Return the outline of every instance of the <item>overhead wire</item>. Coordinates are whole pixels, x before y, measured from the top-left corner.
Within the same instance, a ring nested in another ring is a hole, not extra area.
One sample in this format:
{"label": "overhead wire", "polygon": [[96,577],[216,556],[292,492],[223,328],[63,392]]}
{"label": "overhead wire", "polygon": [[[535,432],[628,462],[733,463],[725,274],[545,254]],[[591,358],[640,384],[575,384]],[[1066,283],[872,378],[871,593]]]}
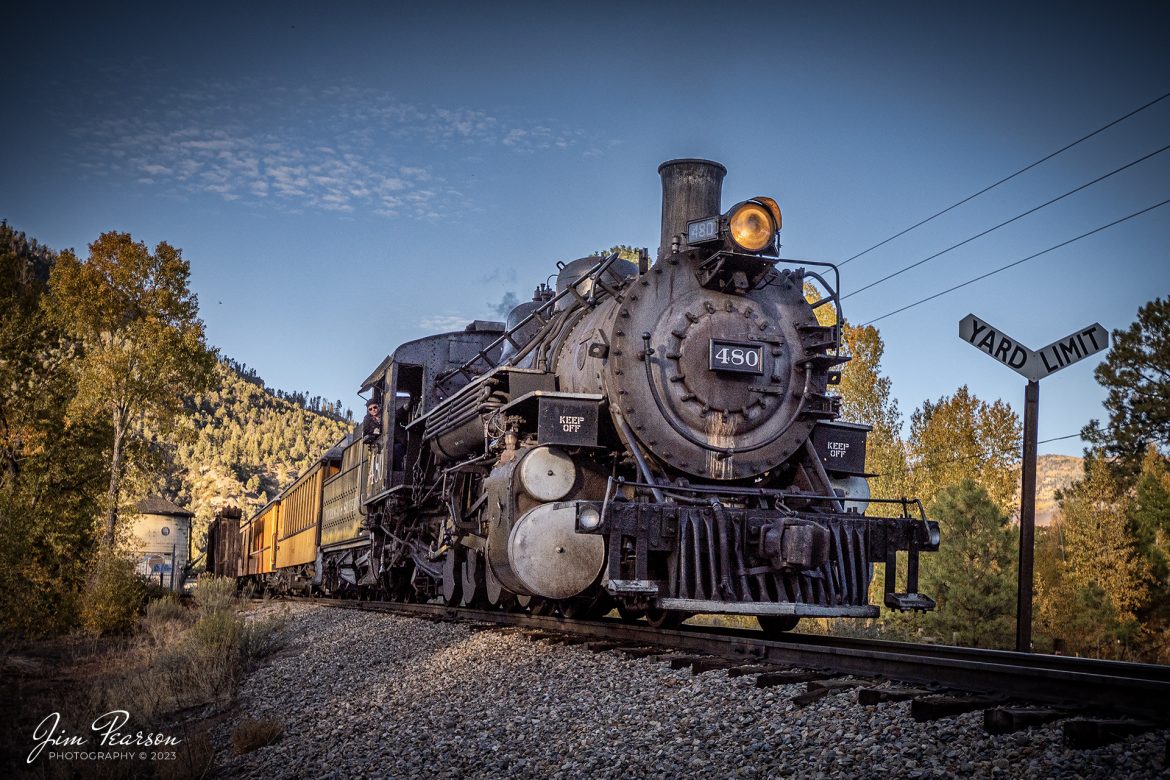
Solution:
{"label": "overhead wire", "polygon": [[[969,454],[943,460],[931,461],[928,455],[944,452],[940,447],[924,454],[928,457],[921,462],[910,464],[900,467],[897,473],[903,474],[926,468],[935,468],[980,458],[990,459],[989,454],[982,452]],[[1038,441],[1037,445],[1078,437],[1081,433],[1075,433],[1062,436],[1054,437]]]}
{"label": "overhead wire", "polygon": [[1170,149],[1170,144],[1109,172],[1015,216],[931,255],[902,268],[843,296],[843,300],[866,291],[936,258],[1023,218],[1076,193]]}
{"label": "overhead wire", "polygon": [[867,326],[884,319],[895,315],[984,279],[1020,265],[1048,253],[1110,228],[1165,205],[1170,204],[1170,199],[1167,199],[1104,225],[1018,260],[916,301],[863,323],[862,327]]}
{"label": "overhead wire", "polygon": [[1116,125],[1170,97],[1170,91],[1160,96],[1057,150],[959,201],[856,254],[840,263],[839,267],[847,264],[933,220],[1003,184]]}

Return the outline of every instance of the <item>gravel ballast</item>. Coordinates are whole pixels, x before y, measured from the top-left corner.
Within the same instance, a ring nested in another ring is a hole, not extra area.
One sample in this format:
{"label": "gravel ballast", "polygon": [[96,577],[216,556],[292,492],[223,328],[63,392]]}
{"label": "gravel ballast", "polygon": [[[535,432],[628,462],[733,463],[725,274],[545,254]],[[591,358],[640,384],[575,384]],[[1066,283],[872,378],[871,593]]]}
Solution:
{"label": "gravel ballast", "polygon": [[[477,630],[471,626],[303,604],[291,604],[289,647],[244,681],[237,710],[214,734],[221,760],[216,775],[237,778],[320,777],[811,777],[948,777],[1111,778],[1169,776],[1163,766],[1168,734],[1164,729],[1090,751],[1064,748],[1059,722],[1004,737],[985,734],[980,712],[928,723],[913,722],[906,702],[859,706],[855,690],[841,691],[801,709],[790,700],[805,688],[803,684],[756,689],[752,675],[732,679],[722,670],[695,676],[687,669],[673,670],[660,661],[593,652],[579,646],[536,643],[519,634]],[[284,735],[277,743],[241,756],[231,756],[230,739],[235,726],[246,718],[274,718],[284,725]]]}

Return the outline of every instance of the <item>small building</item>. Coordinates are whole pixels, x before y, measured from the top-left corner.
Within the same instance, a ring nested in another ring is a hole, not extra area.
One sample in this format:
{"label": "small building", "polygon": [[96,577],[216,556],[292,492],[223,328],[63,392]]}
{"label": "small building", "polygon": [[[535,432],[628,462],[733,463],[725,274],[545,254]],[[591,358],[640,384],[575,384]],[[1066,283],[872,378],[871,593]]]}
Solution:
{"label": "small building", "polygon": [[138,502],[135,515],[131,517],[132,551],[138,567],[138,572],[149,580],[162,586],[177,591],[182,590],[184,569],[189,559],[192,521],[194,514],[161,497],[149,496]]}

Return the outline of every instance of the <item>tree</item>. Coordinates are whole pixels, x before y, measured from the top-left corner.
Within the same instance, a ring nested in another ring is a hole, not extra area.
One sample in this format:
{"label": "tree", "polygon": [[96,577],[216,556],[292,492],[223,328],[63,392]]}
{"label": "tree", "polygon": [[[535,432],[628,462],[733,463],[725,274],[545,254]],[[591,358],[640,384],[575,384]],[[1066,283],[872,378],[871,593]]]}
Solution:
{"label": "tree", "polygon": [[1104,404],[1110,418],[1104,427],[1095,419],[1082,430],[1082,436],[1095,450],[1111,459],[1111,464],[1128,485],[1137,474],[1147,447],[1152,444],[1160,448],[1165,455],[1170,449],[1170,299],[1157,298],[1138,309],[1138,319],[1126,330],[1113,330],[1113,345],[1105,360],[1095,370],[1095,378],[1109,392]]}
{"label": "tree", "polygon": [[0,626],[8,632],[32,635],[69,629],[78,609],[78,595],[85,581],[88,560],[95,543],[92,519],[100,508],[96,496],[108,473],[99,443],[106,431],[101,420],[68,420],[64,412],[75,387],[69,369],[74,350],[41,309],[40,301],[56,254],[0,222]]}
{"label": "tree", "polygon": [[938,519],[946,531],[946,541],[935,554],[924,557],[922,574],[923,592],[932,594],[938,602],[937,611],[926,616],[928,625],[948,639],[956,632],[963,641],[977,647],[1006,646],[1011,643],[1014,629],[1016,568],[1017,556],[1014,539],[1007,515],[998,507],[986,490],[972,479],[967,478],[941,490],[929,508],[930,516]]}
{"label": "tree", "polygon": [[[891,379],[881,374],[881,360],[884,354],[884,344],[877,329],[872,326],[855,327],[846,322],[843,326],[843,338],[850,361],[842,367],[842,377],[839,389],[842,399],[842,420],[870,425],[872,429],[867,438],[866,469],[878,476],[870,478],[871,492],[879,498],[901,498],[911,494],[906,448],[901,436],[901,415],[892,392]],[[894,505],[873,504],[866,512],[872,515],[888,515],[902,510]]]}
{"label": "tree", "polygon": [[128,437],[149,418],[157,429],[169,431],[182,412],[184,394],[208,388],[215,363],[214,353],[206,344],[196,296],[188,289],[189,267],[179,251],[163,241],[151,253],[143,242],[134,242],[129,233],[107,232],[90,245],[88,258],[81,262],[72,251],[62,252],[50,275],[47,311],[81,347],[81,357],[75,362],[77,391],[68,409],[72,416],[103,415],[111,425],[109,483],[106,498],[105,547],[112,547],[115,541]]}
{"label": "tree", "polygon": [[1115,656],[1128,654],[1117,649],[1119,644],[1130,645],[1138,638],[1138,624],[1135,613],[1146,600],[1147,572],[1145,563],[1137,553],[1127,528],[1130,498],[1102,459],[1090,457],[1086,462],[1085,478],[1060,494],[1060,514],[1056,522],[1061,558],[1057,581],[1043,584],[1039,594],[1041,624],[1049,635],[1067,640],[1074,651],[1102,656]]}
{"label": "tree", "polygon": [[1021,423],[1008,404],[998,400],[991,404],[976,398],[964,384],[951,396],[944,396],[936,402],[927,401],[912,414],[909,446],[915,491],[926,503],[944,487],[956,484],[971,476],[984,488],[1001,511],[1009,512],[1015,501],[1020,457]]}
{"label": "tree", "polygon": [[1170,621],[1170,536],[1170,465],[1152,444],[1146,451],[1129,503],[1127,515],[1127,531],[1132,540],[1135,553],[1142,560],[1147,576],[1148,598],[1138,611],[1145,625],[1152,630],[1162,630]]}

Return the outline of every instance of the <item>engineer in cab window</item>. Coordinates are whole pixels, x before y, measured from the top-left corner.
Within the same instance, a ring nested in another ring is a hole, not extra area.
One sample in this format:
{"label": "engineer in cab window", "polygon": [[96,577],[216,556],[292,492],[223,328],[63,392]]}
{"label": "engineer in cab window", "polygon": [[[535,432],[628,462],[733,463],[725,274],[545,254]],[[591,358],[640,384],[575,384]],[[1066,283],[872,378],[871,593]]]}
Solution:
{"label": "engineer in cab window", "polygon": [[368,446],[374,447],[382,432],[382,428],[380,410],[380,405],[377,400],[371,399],[367,404],[367,412],[362,422],[363,440]]}

